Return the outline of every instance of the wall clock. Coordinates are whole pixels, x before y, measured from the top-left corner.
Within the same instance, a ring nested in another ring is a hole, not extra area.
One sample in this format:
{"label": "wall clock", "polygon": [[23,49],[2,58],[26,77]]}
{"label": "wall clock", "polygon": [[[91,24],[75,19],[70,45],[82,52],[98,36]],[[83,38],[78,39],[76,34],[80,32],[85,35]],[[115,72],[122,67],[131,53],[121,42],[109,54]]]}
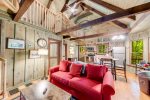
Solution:
{"label": "wall clock", "polygon": [[42,48],[46,47],[47,45],[47,41],[43,38],[39,38],[37,41],[38,46]]}

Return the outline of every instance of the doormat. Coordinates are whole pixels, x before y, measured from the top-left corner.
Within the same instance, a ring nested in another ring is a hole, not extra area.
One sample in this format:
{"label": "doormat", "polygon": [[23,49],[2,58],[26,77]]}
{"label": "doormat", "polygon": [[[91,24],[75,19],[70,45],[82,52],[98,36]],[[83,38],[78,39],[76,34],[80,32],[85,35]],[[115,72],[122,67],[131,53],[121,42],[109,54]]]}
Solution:
{"label": "doormat", "polygon": [[19,92],[19,89],[17,88],[14,89],[9,91],[9,94],[12,95],[13,95]]}
{"label": "doormat", "polygon": [[33,84],[31,83],[25,84],[26,88],[27,87],[31,85]]}

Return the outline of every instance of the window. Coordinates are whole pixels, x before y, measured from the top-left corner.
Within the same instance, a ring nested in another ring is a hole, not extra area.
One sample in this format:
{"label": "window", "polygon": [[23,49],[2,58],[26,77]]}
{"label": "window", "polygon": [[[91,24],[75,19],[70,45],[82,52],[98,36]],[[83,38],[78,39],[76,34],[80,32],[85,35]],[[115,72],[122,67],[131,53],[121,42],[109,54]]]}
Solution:
{"label": "window", "polygon": [[80,52],[81,54],[85,53],[85,47],[84,46],[80,46]]}
{"label": "window", "polygon": [[106,54],[107,52],[108,46],[110,45],[106,44],[99,44],[98,47],[98,54]]}
{"label": "window", "polygon": [[132,51],[131,56],[132,54],[131,58],[131,62],[132,64],[136,64],[140,62],[142,59],[143,61],[143,40],[138,40],[136,41],[132,41]]}

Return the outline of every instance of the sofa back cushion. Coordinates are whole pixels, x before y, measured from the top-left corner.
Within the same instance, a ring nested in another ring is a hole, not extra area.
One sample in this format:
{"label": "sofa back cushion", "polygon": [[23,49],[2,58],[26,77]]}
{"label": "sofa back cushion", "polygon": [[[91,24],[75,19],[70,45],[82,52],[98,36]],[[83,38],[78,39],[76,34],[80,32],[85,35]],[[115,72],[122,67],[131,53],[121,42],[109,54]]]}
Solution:
{"label": "sofa back cushion", "polygon": [[67,60],[64,60],[60,61],[59,67],[59,71],[62,71],[67,72],[68,71],[68,67],[69,63]]}
{"label": "sofa back cushion", "polygon": [[70,67],[70,75],[74,76],[78,76],[76,77],[80,76],[82,68],[83,65],[81,64],[72,63]]}
{"label": "sofa back cushion", "polygon": [[102,65],[101,65],[87,64],[87,78],[91,79],[102,82],[103,80],[103,78],[108,69],[106,66]]}

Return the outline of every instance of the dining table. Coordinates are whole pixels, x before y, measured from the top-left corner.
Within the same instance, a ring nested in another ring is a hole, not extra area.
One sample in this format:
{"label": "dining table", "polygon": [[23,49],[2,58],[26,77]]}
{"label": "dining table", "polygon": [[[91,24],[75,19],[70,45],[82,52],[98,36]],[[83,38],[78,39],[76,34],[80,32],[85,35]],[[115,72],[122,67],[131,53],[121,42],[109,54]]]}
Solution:
{"label": "dining table", "polygon": [[116,81],[116,61],[120,60],[119,59],[111,57],[112,56],[103,56],[99,58],[100,62],[100,64],[104,64],[104,61],[108,62],[106,63],[107,66],[107,63],[110,63],[111,65],[111,71],[114,76],[114,77]]}

